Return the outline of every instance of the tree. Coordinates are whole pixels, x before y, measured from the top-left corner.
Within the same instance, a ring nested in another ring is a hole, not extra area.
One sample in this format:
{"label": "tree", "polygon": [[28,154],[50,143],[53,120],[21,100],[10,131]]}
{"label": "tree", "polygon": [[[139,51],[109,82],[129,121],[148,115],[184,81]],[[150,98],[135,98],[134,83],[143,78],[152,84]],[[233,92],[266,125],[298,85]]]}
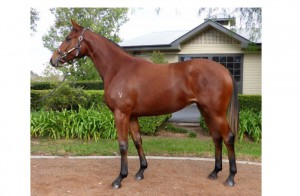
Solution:
{"label": "tree", "polygon": [[249,8],[242,7],[244,8],[200,8],[198,12],[199,16],[204,16],[208,19],[213,19],[221,16],[225,18],[235,18],[238,23],[238,24],[230,29],[233,31],[235,31],[243,29],[243,30],[247,30],[250,36],[250,41],[254,41],[254,42],[261,37],[262,23],[262,12],[261,8]]}
{"label": "tree", "polygon": [[[240,30],[242,29],[248,31],[248,32],[250,36],[250,41],[254,42],[261,37],[262,23],[262,9],[257,7],[251,8],[247,7],[237,8],[220,8],[216,7],[218,8],[199,8],[198,13],[198,15],[203,17],[206,19],[213,19],[222,17],[225,18],[235,18],[238,23],[237,26],[232,27],[231,30],[234,31]],[[155,8],[155,13],[159,14],[161,10],[158,6],[158,8]],[[180,9],[176,9],[176,13],[180,13]]]}
{"label": "tree", "polygon": [[[54,26],[53,24],[47,34],[43,36],[43,43],[45,47],[52,51],[55,51],[71,30],[72,25],[70,24],[70,20],[73,19],[79,24],[85,27],[89,28],[93,31],[100,34],[109,39],[115,42],[119,42],[122,40],[118,35],[121,25],[128,21],[127,15],[128,9],[126,8],[54,8],[50,9],[51,13],[55,16]],[[99,79],[99,76],[92,62],[89,58],[83,58],[74,63],[74,65],[70,67],[69,71],[74,79],[79,80],[92,80]]]}
{"label": "tree", "polygon": [[151,56],[151,61],[154,63],[158,64],[169,63],[166,61],[165,60],[164,54],[159,51],[153,51],[152,55]]}
{"label": "tree", "polygon": [[30,8],[30,29],[34,32],[38,31],[36,29],[37,26],[36,22],[40,19],[39,16],[39,12],[34,8]]}

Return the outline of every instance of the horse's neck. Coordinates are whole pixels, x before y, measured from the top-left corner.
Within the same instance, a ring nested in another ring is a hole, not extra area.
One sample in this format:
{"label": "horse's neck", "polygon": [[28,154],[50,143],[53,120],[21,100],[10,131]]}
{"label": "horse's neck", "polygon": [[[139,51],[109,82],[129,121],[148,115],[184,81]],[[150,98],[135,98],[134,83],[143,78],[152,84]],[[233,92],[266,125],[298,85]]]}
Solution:
{"label": "horse's neck", "polygon": [[88,46],[88,55],[94,63],[95,67],[104,81],[104,83],[108,85],[112,79],[116,74],[122,65],[122,62],[126,61],[126,59],[131,58],[130,56],[123,51],[108,40],[94,33],[93,33],[86,39]]}

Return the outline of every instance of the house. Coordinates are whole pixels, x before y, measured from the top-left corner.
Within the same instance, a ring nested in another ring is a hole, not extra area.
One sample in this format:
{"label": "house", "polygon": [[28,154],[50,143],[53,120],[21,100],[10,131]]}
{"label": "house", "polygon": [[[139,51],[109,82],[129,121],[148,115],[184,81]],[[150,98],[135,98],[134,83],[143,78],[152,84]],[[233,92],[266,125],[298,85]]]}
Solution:
{"label": "house", "polygon": [[193,29],[189,31],[175,31],[155,32],[128,40],[124,41],[118,44],[130,54],[150,60],[151,54],[155,51],[159,51],[163,53],[166,61],[170,63],[198,58],[204,58],[213,60],[219,62],[228,68],[236,80],[238,85],[239,93],[246,94],[261,94],[261,40],[259,39],[254,42],[250,41],[250,35],[244,30],[240,30],[236,32],[231,31],[228,27],[235,25],[235,20],[231,18],[217,18],[219,19],[208,20]]}

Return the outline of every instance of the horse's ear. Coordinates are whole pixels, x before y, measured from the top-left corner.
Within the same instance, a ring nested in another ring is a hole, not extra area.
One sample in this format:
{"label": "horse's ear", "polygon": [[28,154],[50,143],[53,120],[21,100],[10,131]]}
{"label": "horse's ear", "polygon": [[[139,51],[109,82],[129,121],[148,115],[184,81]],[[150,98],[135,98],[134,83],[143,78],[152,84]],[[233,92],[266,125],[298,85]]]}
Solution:
{"label": "horse's ear", "polygon": [[73,28],[75,28],[75,29],[80,27],[72,18],[71,21]]}

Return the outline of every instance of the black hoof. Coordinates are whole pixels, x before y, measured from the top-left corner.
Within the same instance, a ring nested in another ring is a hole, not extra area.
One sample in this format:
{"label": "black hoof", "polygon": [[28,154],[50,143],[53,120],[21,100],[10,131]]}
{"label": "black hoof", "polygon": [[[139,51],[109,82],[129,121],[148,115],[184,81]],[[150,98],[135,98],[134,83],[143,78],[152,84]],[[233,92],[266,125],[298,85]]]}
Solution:
{"label": "black hoof", "polygon": [[211,180],[216,180],[218,177],[216,172],[213,172],[207,177]]}
{"label": "black hoof", "polygon": [[117,189],[121,188],[121,182],[116,182],[116,181],[111,184],[111,185],[113,189]]}
{"label": "black hoof", "polygon": [[229,187],[233,187],[235,183],[233,179],[227,179],[225,183],[224,184],[224,185]]}

